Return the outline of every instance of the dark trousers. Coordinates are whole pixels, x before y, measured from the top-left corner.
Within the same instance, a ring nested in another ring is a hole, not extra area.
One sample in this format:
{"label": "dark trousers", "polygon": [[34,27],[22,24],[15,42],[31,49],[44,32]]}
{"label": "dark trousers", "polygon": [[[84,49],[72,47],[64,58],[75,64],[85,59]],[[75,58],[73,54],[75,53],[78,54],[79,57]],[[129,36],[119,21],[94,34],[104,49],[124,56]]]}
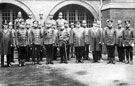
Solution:
{"label": "dark trousers", "polygon": [[81,62],[83,56],[84,46],[77,46],[79,47],[75,47],[75,52],[76,58],[78,62]]}
{"label": "dark trousers", "polygon": [[11,53],[10,54],[11,62],[14,62],[14,47],[10,47]]}
{"label": "dark trousers", "polygon": [[93,59],[94,62],[97,62],[99,59],[100,55],[100,51],[92,51]]}
{"label": "dark trousers", "polygon": [[70,60],[69,53],[70,55],[70,45],[66,45],[66,48],[67,52],[66,50],[67,54],[67,59]]}
{"label": "dark trousers", "polygon": [[[10,64],[11,60],[10,54],[8,54],[6,55],[7,61],[7,65]],[[1,66],[4,66],[4,55],[1,55]]]}
{"label": "dark trousers", "polygon": [[44,45],[46,49],[46,59],[47,63],[52,63],[53,55],[53,45],[51,44],[47,45]]}
{"label": "dark trousers", "polygon": [[20,46],[19,49],[19,56],[18,61],[19,59],[19,64],[24,64],[26,56],[27,56],[27,50],[26,46]]}
{"label": "dark trousers", "polygon": [[130,61],[128,60],[133,61],[133,47],[131,46],[127,46],[125,47],[126,53],[126,57],[127,61]]}
{"label": "dark trousers", "polygon": [[27,46],[27,56],[26,60],[29,61],[31,59],[29,58],[33,58],[34,54],[33,56],[33,46],[31,45],[29,46]]}
{"label": "dark trousers", "polygon": [[34,55],[32,60],[33,60],[35,64],[35,62],[39,63],[40,61],[40,54],[41,46],[39,45],[33,45],[33,55]]}
{"label": "dark trousers", "polygon": [[123,62],[125,59],[125,50],[123,46],[117,46],[118,55],[119,61]]}
{"label": "dark trousers", "polygon": [[60,51],[61,63],[66,62],[67,62],[67,54],[65,45],[63,44],[64,45],[60,46]]}
{"label": "dark trousers", "polygon": [[88,60],[89,58],[88,53],[89,55],[89,44],[85,44],[84,49],[84,55],[83,55],[85,60]]}
{"label": "dark trousers", "polygon": [[98,50],[98,56],[99,54],[98,58],[99,56],[98,60],[100,60],[102,58],[102,45],[101,44],[99,45],[101,49],[99,52]]}
{"label": "dark trousers", "polygon": [[53,60],[57,60],[57,46],[54,46],[53,49]]}
{"label": "dark trousers", "polygon": [[108,45],[106,46],[109,59],[109,61],[114,61],[115,57],[114,52],[115,54],[115,46],[114,45],[110,46]]}
{"label": "dark trousers", "polygon": [[40,61],[43,61],[44,54],[43,53],[43,46],[41,46],[40,55]]}

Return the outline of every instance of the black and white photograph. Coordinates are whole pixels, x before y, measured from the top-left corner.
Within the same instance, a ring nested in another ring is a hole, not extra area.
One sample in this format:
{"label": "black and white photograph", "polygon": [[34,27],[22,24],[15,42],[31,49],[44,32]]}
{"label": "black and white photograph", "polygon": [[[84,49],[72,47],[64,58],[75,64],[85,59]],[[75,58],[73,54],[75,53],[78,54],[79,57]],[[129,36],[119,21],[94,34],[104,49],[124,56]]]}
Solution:
{"label": "black and white photograph", "polygon": [[135,0],[0,0],[0,86],[135,86],[135,22]]}

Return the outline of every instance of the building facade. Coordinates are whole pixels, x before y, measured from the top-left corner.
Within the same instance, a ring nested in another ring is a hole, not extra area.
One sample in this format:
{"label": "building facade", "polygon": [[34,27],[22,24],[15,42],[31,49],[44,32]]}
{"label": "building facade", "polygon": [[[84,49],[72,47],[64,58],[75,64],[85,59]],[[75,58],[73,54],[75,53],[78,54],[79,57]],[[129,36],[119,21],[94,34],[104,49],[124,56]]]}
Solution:
{"label": "building facade", "polygon": [[54,19],[57,19],[59,11],[63,13],[64,20],[65,19],[69,21],[69,23],[77,21],[81,21],[85,19],[87,20],[88,26],[89,27],[91,27],[94,20],[95,19],[102,19],[102,27],[104,27],[106,23],[105,24],[106,19],[110,18],[116,21],[119,19],[123,20],[130,19],[132,22],[133,28],[135,25],[134,26],[135,14],[135,0],[0,0],[0,27],[1,27],[4,20],[6,19],[6,20],[14,22],[15,18],[16,19],[18,11],[21,11],[23,15],[23,18],[26,19],[28,18],[28,14],[31,13],[32,13],[34,19],[39,19],[39,13],[43,13],[43,17],[45,21],[48,19],[49,14],[53,14],[54,15]]}

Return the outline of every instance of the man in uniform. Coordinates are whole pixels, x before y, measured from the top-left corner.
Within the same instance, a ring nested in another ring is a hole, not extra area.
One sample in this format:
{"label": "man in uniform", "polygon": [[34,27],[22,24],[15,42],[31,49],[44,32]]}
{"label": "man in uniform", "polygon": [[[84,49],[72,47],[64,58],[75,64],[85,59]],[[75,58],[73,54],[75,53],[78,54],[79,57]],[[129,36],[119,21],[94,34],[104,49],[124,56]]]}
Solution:
{"label": "man in uniform", "polygon": [[123,32],[124,28],[122,26],[122,21],[120,20],[118,20],[117,25],[118,23],[118,28],[116,30],[116,42],[117,46],[118,56],[120,62],[124,62],[125,58],[125,53],[123,43]]}
{"label": "man in uniform", "polygon": [[17,15],[17,19],[15,19],[14,26],[15,30],[19,28],[21,21],[24,21],[23,17],[22,19],[22,14],[20,10]]}
{"label": "man in uniform", "polygon": [[59,63],[68,63],[67,60],[67,46],[66,45],[68,44],[66,44],[69,40],[70,36],[69,38],[69,33],[67,29],[61,28],[60,28],[58,32],[58,37],[60,49],[61,62]]}
{"label": "man in uniform", "polygon": [[58,30],[65,28],[64,27],[65,18],[64,20],[63,18],[63,16],[62,12],[60,12],[57,20],[56,21]]}
{"label": "man in uniform", "polygon": [[99,59],[99,55],[100,57],[99,52],[100,50],[101,52],[101,46],[100,46],[102,38],[102,34],[101,29],[97,27],[97,23],[98,22],[94,21],[92,29],[91,27],[88,33],[89,43],[91,47],[90,48],[92,52],[93,56],[93,63],[98,62],[100,61],[98,61]]}
{"label": "man in uniform", "polygon": [[132,66],[133,62],[133,54],[134,40],[134,29],[131,27],[130,20],[126,20],[128,21],[125,21],[126,28],[125,29],[123,32],[123,37],[124,45],[126,52],[126,64],[130,63]]}
{"label": "man in uniform", "polygon": [[25,64],[25,59],[27,55],[27,51],[26,53],[27,49],[26,48],[28,40],[28,34],[27,29],[25,29],[24,21],[21,21],[20,24],[19,28],[21,29],[18,29],[16,33],[17,39],[17,43],[16,43],[18,47],[19,53],[19,58],[18,56],[19,62],[19,66],[24,66],[25,65],[24,62]]}
{"label": "man in uniform", "polygon": [[30,18],[26,19],[25,23],[30,25],[31,28],[33,26],[33,22],[34,20],[31,13],[28,14],[29,17]]}
{"label": "man in uniform", "polygon": [[46,28],[43,33],[43,43],[46,49],[46,57],[47,55],[46,60],[46,64],[53,64],[52,60],[53,58],[53,51],[54,37],[54,29],[52,28],[52,24],[49,22],[46,23]]}
{"label": "man in uniform", "polygon": [[[25,20],[22,18],[22,14],[20,10],[17,15],[17,19],[15,19],[14,26],[15,31],[18,30],[21,22]],[[17,46],[18,54],[18,59],[20,55],[19,54],[19,48]],[[16,37],[16,39],[17,39],[17,38]]]}
{"label": "man in uniform", "polygon": [[[35,20],[34,22],[33,20],[33,27],[31,31],[32,42],[33,46],[33,56],[34,54],[33,59],[35,65],[35,63],[40,64],[42,64],[38,62],[40,62],[40,54],[42,39],[41,41],[42,35],[41,29],[39,29],[38,24],[39,26],[39,22]],[[37,61],[36,62],[36,60],[37,60]]]}
{"label": "man in uniform", "polygon": [[90,59],[89,58],[88,54],[89,56],[89,43],[88,39],[89,41],[88,34],[89,28],[87,28],[86,20],[83,20],[82,23],[82,28],[84,28],[85,36],[85,42],[84,51],[84,55],[83,56],[85,57],[82,57],[86,60]]}
{"label": "man in uniform", "polygon": [[58,42],[58,31],[56,22],[53,18],[53,14],[50,14],[49,16],[49,20],[48,18],[47,23],[49,23],[53,26],[50,27],[53,28],[54,32],[54,38],[53,51],[53,60],[57,60],[57,56]]}
{"label": "man in uniform", "polygon": [[84,29],[80,26],[80,22],[78,20],[76,23],[76,28],[74,30],[73,37],[75,49],[76,61],[78,63],[83,63],[82,59],[83,55],[84,47],[85,42],[85,38]]}
{"label": "man in uniform", "polygon": [[116,32],[114,28],[112,27],[113,25],[113,21],[111,19],[107,19],[106,21],[107,25],[104,29],[104,43],[106,46],[109,59],[108,65],[110,63],[115,64],[114,59],[115,61],[115,51],[116,37]]}

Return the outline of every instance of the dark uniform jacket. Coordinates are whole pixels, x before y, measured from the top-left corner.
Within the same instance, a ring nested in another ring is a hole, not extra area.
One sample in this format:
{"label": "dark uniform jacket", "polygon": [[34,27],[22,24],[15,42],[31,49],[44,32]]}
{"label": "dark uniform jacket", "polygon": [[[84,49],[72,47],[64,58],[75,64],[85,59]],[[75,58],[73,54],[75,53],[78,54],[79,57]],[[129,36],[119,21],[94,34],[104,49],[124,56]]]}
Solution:
{"label": "dark uniform jacket", "polygon": [[104,41],[105,45],[107,45],[112,46],[116,44],[116,32],[114,28],[110,29],[107,27],[105,27],[104,30]]}
{"label": "dark uniform jacket", "polygon": [[41,45],[42,44],[42,40],[41,37],[42,39],[42,34],[41,29],[37,28],[38,29],[32,29],[31,32],[32,40],[32,44],[37,45]]}
{"label": "dark uniform jacket", "polygon": [[17,43],[15,43],[19,46],[27,46],[28,42],[28,33],[27,29],[18,29],[16,33],[17,39]]}
{"label": "dark uniform jacket", "polygon": [[127,28],[129,29],[125,29],[123,32],[123,40],[124,46],[131,46],[132,43],[134,43],[134,29],[132,28]]}
{"label": "dark uniform jacket", "polygon": [[43,44],[47,45],[55,43],[54,42],[54,30],[51,28],[47,29],[45,29],[43,33]]}

